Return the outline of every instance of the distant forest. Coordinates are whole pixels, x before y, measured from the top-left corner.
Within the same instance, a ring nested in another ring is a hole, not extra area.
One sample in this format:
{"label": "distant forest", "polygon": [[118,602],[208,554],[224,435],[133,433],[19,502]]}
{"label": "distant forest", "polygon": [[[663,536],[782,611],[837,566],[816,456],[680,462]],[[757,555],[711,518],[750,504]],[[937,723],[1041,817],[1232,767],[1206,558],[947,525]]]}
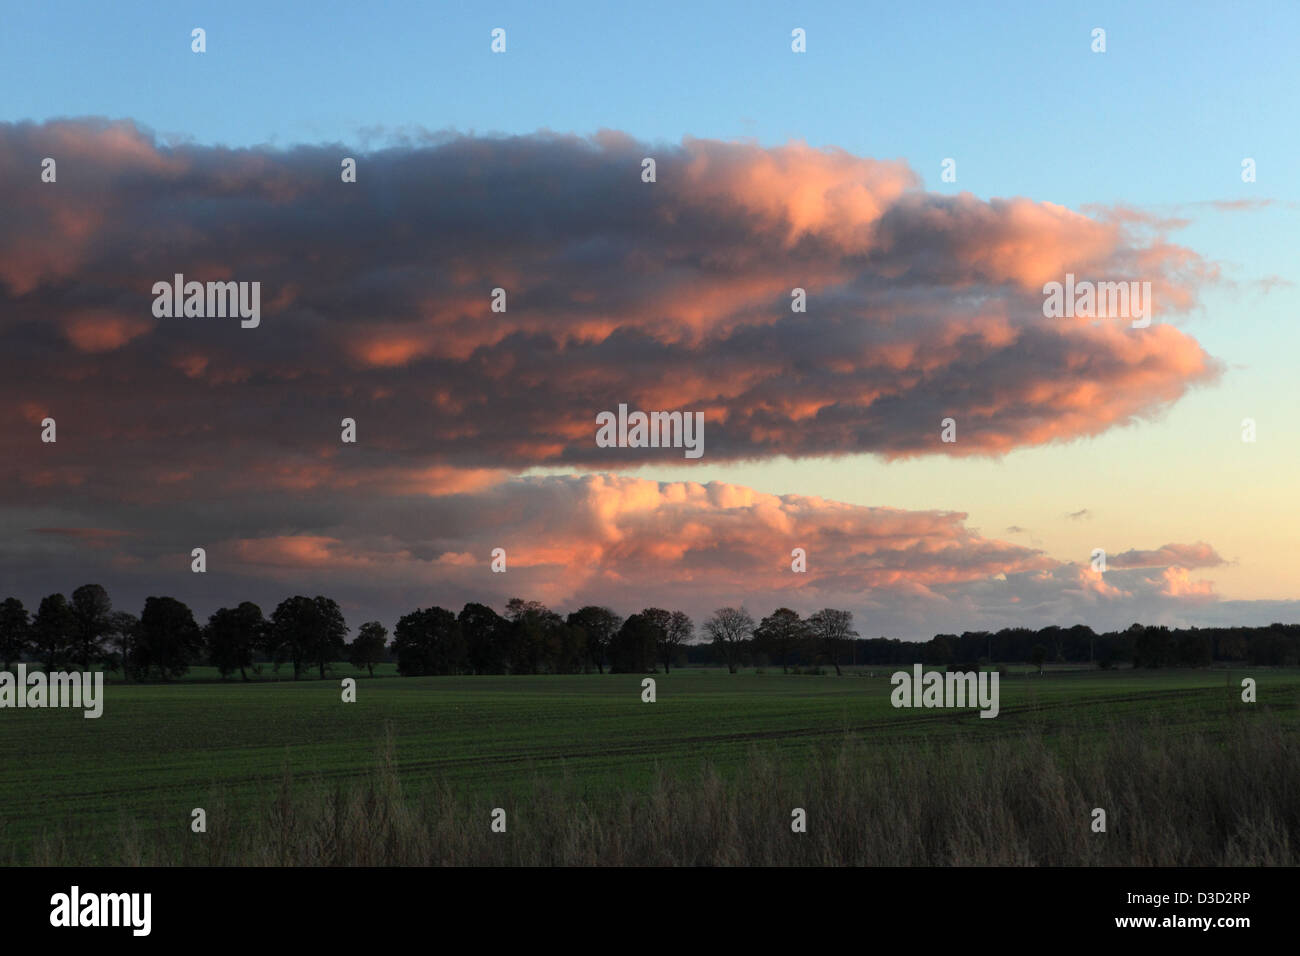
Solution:
{"label": "distant forest", "polygon": [[1274,624],[1264,627],[1173,628],[1133,624],[1125,630],[1099,633],[1084,625],[940,634],[925,642],[860,637],[850,611],[825,608],[806,617],[782,607],[757,621],[743,608],[721,607],[697,627],[685,613],[650,607],[624,618],[607,607],[586,606],[564,616],[535,601],[511,598],[502,614],[483,604],[469,603],[458,613],[434,606],[401,616],[392,634],[377,620],[363,623],[352,638],[338,603],[324,596],[285,598],[268,617],[252,601],[217,610],[201,625],[184,603],[169,597],[148,597],[140,616],[114,609],[105,588],[93,584],[43,598],[33,615],[14,597],[0,603],[0,656],[4,671],[25,660],[47,669],[106,667],[121,671],[126,679],[179,679],[194,665],[213,665],[223,677],[249,679],[249,673],[289,665],[295,678],[314,670],[322,677],[341,661],[373,674],[374,665],[392,660],[402,676],[470,674],[645,673],[681,666],[776,667],[789,670],[922,664],[966,670],[994,662],[1091,663],[1099,667],[1204,667],[1219,662],[1271,665],[1300,665],[1300,624]]}

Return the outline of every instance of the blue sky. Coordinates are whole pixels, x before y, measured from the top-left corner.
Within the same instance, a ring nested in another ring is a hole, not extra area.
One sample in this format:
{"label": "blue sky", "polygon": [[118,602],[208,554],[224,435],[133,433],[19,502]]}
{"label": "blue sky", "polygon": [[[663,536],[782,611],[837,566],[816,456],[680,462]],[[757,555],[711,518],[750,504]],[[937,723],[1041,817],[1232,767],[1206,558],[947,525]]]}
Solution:
{"label": "blue sky", "polygon": [[[961,158],[959,184],[980,194],[1051,194],[1066,203],[1131,199],[1137,184],[1148,203],[1236,195],[1234,169],[1242,153],[1257,157],[1274,194],[1296,198],[1297,137],[1298,66],[1293,47],[1300,17],[1297,4],[1153,3],[895,5],[858,3],[765,3],[616,5],[591,3],[128,3],[106,5],[57,2],[9,5],[0,41],[5,119],[95,114],[132,116],[159,131],[225,144],[354,141],[362,128],[407,126],[515,133],[544,128],[581,132],[609,126],[652,139],[751,136],[768,145],[794,137],[870,155],[905,157],[930,180],[944,155]],[[196,25],[208,30],[208,54],[191,55],[188,32]],[[796,25],[808,32],[808,54],[792,55],[788,35]],[[489,54],[489,30],[508,30],[508,53]],[[1107,53],[1090,52],[1090,30],[1107,29]]]}

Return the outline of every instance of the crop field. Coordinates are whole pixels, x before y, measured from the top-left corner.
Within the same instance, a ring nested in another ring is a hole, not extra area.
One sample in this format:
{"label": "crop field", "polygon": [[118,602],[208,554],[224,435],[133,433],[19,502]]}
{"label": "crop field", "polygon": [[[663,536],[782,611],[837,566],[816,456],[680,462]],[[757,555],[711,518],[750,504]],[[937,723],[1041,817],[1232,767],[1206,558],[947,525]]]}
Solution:
{"label": "crop field", "polygon": [[[192,807],[254,807],[290,778],[333,786],[371,773],[383,741],[390,740],[395,776],[413,792],[435,783],[486,809],[508,800],[524,800],[538,781],[561,781],[572,791],[594,801],[644,789],[657,773],[696,774],[705,766],[726,781],[758,753],[792,773],[848,740],[925,760],[930,746],[1037,738],[1048,746],[1101,747],[1117,730],[1212,739],[1232,727],[1238,734],[1265,716],[1289,730],[1300,730],[1300,671],[1289,669],[1146,671],[1073,670],[1003,677],[998,718],[981,720],[976,709],[904,709],[891,706],[888,668],[838,677],[690,669],[656,676],[657,701],[642,702],[641,675],[357,678],[357,702],[342,703],[339,679],[356,673],[342,665],[326,681],[188,682],[151,685],[107,684],[103,717],[85,720],[80,710],[6,710],[0,720],[0,745],[5,771],[0,781],[0,843],[8,860],[23,862],[35,843],[55,833],[83,848],[87,861],[131,827],[137,832],[187,832]],[[1249,675],[1258,681],[1259,703],[1243,704],[1239,680]]]}

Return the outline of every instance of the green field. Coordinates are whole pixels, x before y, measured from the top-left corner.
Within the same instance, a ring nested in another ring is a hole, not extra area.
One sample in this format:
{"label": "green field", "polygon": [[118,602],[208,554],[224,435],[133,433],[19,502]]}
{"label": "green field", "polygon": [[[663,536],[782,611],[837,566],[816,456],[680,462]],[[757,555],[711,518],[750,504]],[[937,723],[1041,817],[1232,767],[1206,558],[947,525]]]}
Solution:
{"label": "green field", "polygon": [[[1108,728],[1159,727],[1163,732],[1208,737],[1267,711],[1290,729],[1300,729],[1300,671],[1289,669],[1106,672],[1078,669],[1002,678],[1000,716],[982,720],[975,710],[892,708],[888,667],[836,677],[690,670],[657,675],[657,703],[641,702],[641,675],[359,678],[357,703],[340,700],[339,679],[356,673],[342,666],[326,681],[186,682],[168,685],[108,684],[102,718],[90,721],[74,710],[0,710],[0,744],[5,771],[0,782],[0,842],[9,860],[21,860],[36,837],[54,832],[74,835],[88,846],[111,842],[129,820],[142,830],[186,830],[191,807],[242,804],[270,795],[286,776],[332,781],[361,777],[373,768],[381,741],[390,733],[404,787],[438,782],[487,807],[518,796],[540,780],[561,780],[589,799],[646,786],[658,768],[692,774],[706,761],[725,777],[759,748],[792,770],[850,737],[872,748],[922,748],[937,742],[1036,736],[1051,742],[1085,746]],[[1241,703],[1239,680],[1246,675],[1258,680],[1259,703]]]}

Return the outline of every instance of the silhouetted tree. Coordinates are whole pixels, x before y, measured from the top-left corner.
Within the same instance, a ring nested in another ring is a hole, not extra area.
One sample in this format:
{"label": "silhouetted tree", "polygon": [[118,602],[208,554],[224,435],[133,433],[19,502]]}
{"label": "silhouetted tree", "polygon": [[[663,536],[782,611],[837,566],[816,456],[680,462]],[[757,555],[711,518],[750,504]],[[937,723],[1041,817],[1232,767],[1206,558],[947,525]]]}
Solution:
{"label": "silhouetted tree", "polygon": [[670,612],[661,608],[645,608],[640,614],[654,631],[655,657],[664,667],[665,673],[669,673],[672,662],[682,648],[693,636],[694,626],[690,618],[682,611]]}
{"label": "silhouetted tree", "polygon": [[80,663],[83,670],[89,671],[92,665],[101,661],[103,653],[102,646],[111,625],[112,605],[106,590],[101,585],[89,584],[78,588],[73,592],[70,607],[72,619],[72,647],[70,648],[72,659]]}
{"label": "silhouetted tree", "polygon": [[107,643],[116,649],[115,658],[122,671],[124,680],[130,680],[131,668],[134,662],[133,657],[139,632],[139,618],[131,613],[123,611],[114,611],[111,615]]}
{"label": "silhouetted tree", "polygon": [[259,606],[251,602],[243,602],[236,608],[221,608],[211,615],[205,629],[205,635],[210,661],[218,670],[223,679],[238,669],[244,682],[249,680],[247,669],[253,666],[254,653],[266,643],[268,625]]}
{"label": "silhouetted tree", "polygon": [[340,608],[335,601],[323,596],[318,596],[313,599],[316,617],[311,639],[308,646],[309,660],[318,666],[320,679],[324,679],[325,673],[330,664],[343,658],[345,654],[349,629]]}
{"label": "silhouetted tree", "polygon": [[938,634],[931,641],[921,647],[921,663],[935,665],[946,665],[954,661],[955,651],[954,646],[957,640],[956,635]]}
{"label": "silhouetted tree", "polygon": [[466,660],[466,651],[457,617],[450,611],[437,606],[415,611],[403,616],[396,625],[393,649],[398,665],[399,674],[406,676],[446,675],[459,673]]}
{"label": "silhouetted tree", "polygon": [[730,673],[735,674],[742,660],[744,642],[750,638],[755,628],[755,624],[750,614],[743,608],[725,607],[715,611],[713,616],[705,622],[704,627],[720,656],[726,664]]}
{"label": "silhouetted tree", "polygon": [[31,626],[29,615],[22,602],[18,599],[11,597],[0,603],[0,656],[3,660],[3,670],[9,671],[12,663],[19,660],[29,650],[31,642]]}
{"label": "silhouetted tree", "polygon": [[665,674],[669,673],[671,663],[677,656],[685,645],[691,641],[694,633],[694,626],[689,616],[679,610],[672,613],[659,638],[658,646],[660,659],[664,666]]}
{"label": "silhouetted tree", "polygon": [[1135,667],[1158,668],[1172,663],[1172,650],[1168,628],[1163,626],[1150,626],[1141,628],[1135,635],[1133,650],[1133,659]]}
{"label": "silhouetted tree", "polygon": [[587,656],[585,632],[580,628],[569,624],[559,615],[552,612],[544,617],[543,630],[544,639],[543,658],[543,670],[558,674],[582,673]]}
{"label": "silhouetted tree", "polygon": [[509,659],[511,673],[539,673],[547,657],[547,648],[553,637],[553,629],[562,624],[562,619],[543,604],[512,597],[507,604],[505,617],[509,623],[508,634]]}
{"label": "silhouetted tree", "polygon": [[833,661],[837,676],[841,675],[840,660],[849,641],[858,636],[852,625],[852,615],[851,611],[826,608],[813,613],[808,622],[809,628],[822,651]]}
{"label": "silhouetted tree", "polygon": [[798,613],[788,608],[779,608],[762,620],[755,630],[754,635],[755,645],[773,661],[780,661],[783,672],[787,672],[790,655],[806,643],[809,637],[809,629]]}
{"label": "silhouetted tree", "polygon": [[32,623],[32,648],[34,653],[44,665],[46,672],[51,672],[66,658],[72,639],[73,621],[72,613],[65,596],[55,593],[42,599]]}
{"label": "silhouetted tree", "polygon": [[202,651],[202,634],[189,608],[178,600],[168,597],[148,597],[141,614],[134,656],[138,667],[147,675],[155,668],[165,680],[174,680],[184,675],[192,662],[199,659]]}
{"label": "silhouetted tree", "polygon": [[472,602],[466,604],[457,618],[465,644],[469,667],[477,674],[505,674],[509,662],[508,646],[508,622],[488,606]]}
{"label": "silhouetted tree", "polygon": [[368,671],[369,676],[373,677],[373,666],[383,660],[388,636],[387,629],[378,621],[362,623],[357,635],[348,646],[348,662],[358,670],[364,669]]}
{"label": "silhouetted tree", "polygon": [[1065,655],[1067,659],[1078,659],[1082,657],[1083,649],[1087,647],[1088,659],[1091,663],[1095,658],[1095,646],[1097,634],[1087,625],[1078,624],[1066,630],[1066,648]]}
{"label": "silhouetted tree", "polygon": [[317,609],[312,599],[301,595],[284,599],[272,613],[267,631],[268,649],[276,665],[286,660],[292,663],[295,680],[299,679],[301,670],[308,660],[313,639],[312,631],[317,619]]}
{"label": "silhouetted tree", "polygon": [[599,672],[603,674],[605,661],[611,641],[623,623],[622,618],[607,607],[589,605],[571,613],[567,620],[570,625],[578,628],[582,631],[585,638],[588,659],[597,667]]}
{"label": "silhouetted tree", "polygon": [[1230,661],[1243,661],[1247,659],[1249,644],[1247,637],[1239,629],[1232,629],[1220,635],[1216,641],[1216,656],[1220,659]]}
{"label": "silhouetted tree", "polygon": [[1178,666],[1189,667],[1199,667],[1208,666],[1212,659],[1211,647],[1209,638],[1198,630],[1194,628],[1188,631],[1180,632],[1174,646],[1174,651]]}
{"label": "silhouetted tree", "polygon": [[625,620],[610,642],[608,656],[612,673],[645,673],[653,670],[659,631],[656,625],[641,612],[630,616]]}
{"label": "silhouetted tree", "polygon": [[655,650],[653,660],[658,661],[662,660],[664,645],[668,639],[668,635],[672,614],[664,608],[651,607],[641,610],[641,615],[654,631],[654,638]]}
{"label": "silhouetted tree", "polygon": [[1061,627],[1054,625],[1050,625],[1041,629],[1038,633],[1038,638],[1044,645],[1050,659],[1060,663],[1063,659],[1063,644],[1065,633]]}

